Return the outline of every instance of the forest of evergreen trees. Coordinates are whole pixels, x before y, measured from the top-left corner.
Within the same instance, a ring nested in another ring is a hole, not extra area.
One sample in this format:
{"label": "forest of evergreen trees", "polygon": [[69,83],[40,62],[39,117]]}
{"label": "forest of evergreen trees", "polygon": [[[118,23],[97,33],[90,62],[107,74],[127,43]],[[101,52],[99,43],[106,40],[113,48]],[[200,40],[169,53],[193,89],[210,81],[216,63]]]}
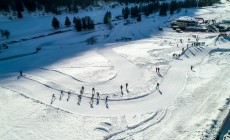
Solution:
{"label": "forest of evergreen trees", "polygon": [[[78,12],[78,7],[84,8],[90,5],[95,5],[98,0],[1,0],[0,5],[0,11],[4,11],[7,12],[11,10],[19,12],[23,12],[25,7],[29,12],[32,12],[38,10],[48,12],[52,12],[57,14],[59,13],[58,8],[61,7],[66,7],[68,13],[69,12]],[[158,0],[103,0],[101,1],[107,2],[116,1],[124,4],[135,3],[141,3],[145,2],[146,3],[151,3],[154,5],[148,5],[151,7],[145,9],[144,13],[147,15],[153,12],[152,10],[164,9],[165,8],[168,10],[168,7],[171,11],[170,12],[179,8],[184,8],[209,6],[213,4],[214,3],[219,2],[219,0],[199,0],[198,4],[196,0],[186,0],[182,2],[183,1],[172,1],[171,3],[174,2],[174,8],[170,9],[168,6],[170,3],[164,3],[160,5]],[[137,14],[133,16],[138,16],[138,14]],[[164,10],[163,11],[163,16],[164,14]],[[133,9],[136,10],[138,9]]]}

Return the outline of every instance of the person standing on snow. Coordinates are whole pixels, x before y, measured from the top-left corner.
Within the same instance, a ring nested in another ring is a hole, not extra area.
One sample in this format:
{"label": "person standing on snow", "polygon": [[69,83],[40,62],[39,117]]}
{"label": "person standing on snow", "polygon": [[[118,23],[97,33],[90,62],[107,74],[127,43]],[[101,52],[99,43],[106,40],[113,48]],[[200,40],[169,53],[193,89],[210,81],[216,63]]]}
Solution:
{"label": "person standing on snow", "polygon": [[126,91],[128,88],[128,83],[126,83]]}
{"label": "person standing on snow", "polygon": [[156,88],[158,91],[159,87],[159,83],[158,82]]}
{"label": "person standing on snow", "polygon": [[92,90],[92,94],[95,94],[95,88],[93,86]]}
{"label": "person standing on snow", "polygon": [[107,94],[105,101],[106,105],[108,102],[108,96]]}

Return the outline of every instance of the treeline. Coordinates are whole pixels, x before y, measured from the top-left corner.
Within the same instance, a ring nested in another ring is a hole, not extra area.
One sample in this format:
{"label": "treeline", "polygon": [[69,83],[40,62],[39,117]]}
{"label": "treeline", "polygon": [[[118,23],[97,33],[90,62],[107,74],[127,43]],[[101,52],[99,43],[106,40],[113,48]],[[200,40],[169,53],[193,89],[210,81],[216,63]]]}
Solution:
{"label": "treeline", "polygon": [[59,12],[58,9],[60,7],[67,7],[65,8],[69,11],[67,12],[78,12],[78,6],[83,7],[83,8],[88,6],[90,5],[94,5],[96,1],[97,0],[1,0],[0,5],[0,11],[6,11],[6,12],[10,11],[10,10],[23,12],[25,10],[24,8],[30,12],[32,12],[38,10],[47,12],[51,12],[55,13]]}
{"label": "treeline", "polygon": [[[164,2],[160,3],[160,2],[156,0],[151,0],[154,2],[147,2],[149,3],[144,5],[142,4],[138,5],[140,6],[135,6],[130,8],[126,7],[122,9],[122,14],[125,20],[126,19],[130,17],[133,18],[139,18],[141,13],[142,13],[146,16],[147,16],[158,11],[160,16],[166,16],[168,12],[172,15],[173,14],[176,12],[174,11],[178,12],[182,9],[180,8],[186,8],[199,7],[210,6],[215,3],[220,1],[218,0],[199,0],[198,2],[195,0],[176,1],[174,1],[174,0],[169,3]],[[141,1],[139,0],[131,0],[129,1],[136,2]],[[124,2],[128,2],[125,0],[119,0],[117,1]]]}
{"label": "treeline", "polygon": [[[82,18],[78,18],[74,17],[72,23],[73,21],[74,26],[77,31],[88,30],[93,30],[95,27],[93,20],[88,16],[86,16]],[[60,27],[60,23],[59,21],[55,16],[52,21],[52,25],[54,29],[59,29]],[[69,18],[70,17],[66,17],[65,22],[65,26],[67,27],[71,26],[71,22]]]}
{"label": "treeline", "polygon": [[[92,5],[96,5],[98,0],[1,0],[0,5],[0,11],[4,11],[8,12],[11,10],[19,12],[23,12],[25,7],[29,12],[37,11],[36,10],[48,12],[52,12],[57,14],[60,13],[60,10],[57,10],[61,7],[65,7],[68,13],[69,12],[78,12],[78,7],[79,7],[83,8]],[[187,8],[199,6],[200,7],[213,5],[211,4],[215,3],[220,1],[218,0],[199,0],[197,4],[197,0],[186,0],[184,1],[171,1],[176,3],[182,8]],[[102,0],[105,2],[110,2],[114,1],[125,4],[134,3],[139,3],[137,4],[144,3],[148,3],[159,4],[159,0]],[[150,5],[149,10],[151,11],[149,11],[151,14],[152,10],[150,9],[159,9],[157,7],[153,8],[151,6],[153,5]],[[148,11],[145,11],[145,14],[148,14]]]}

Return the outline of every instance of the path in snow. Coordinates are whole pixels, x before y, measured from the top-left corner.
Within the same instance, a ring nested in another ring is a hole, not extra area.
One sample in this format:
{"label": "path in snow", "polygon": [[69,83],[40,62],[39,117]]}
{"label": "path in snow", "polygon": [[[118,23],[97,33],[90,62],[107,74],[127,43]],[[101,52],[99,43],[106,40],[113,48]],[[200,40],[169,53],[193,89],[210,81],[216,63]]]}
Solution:
{"label": "path in snow", "polygon": [[[93,109],[89,107],[90,98],[82,99],[82,102],[80,106],[71,107],[72,103],[67,104],[60,101],[55,101],[53,106],[58,107],[71,112],[75,112],[87,115],[98,115],[102,116],[123,114],[127,114],[132,115],[130,114],[138,113],[153,112],[158,110],[161,108],[166,107],[175,99],[179,96],[184,87],[185,82],[187,73],[190,69],[190,66],[200,62],[204,56],[208,53],[209,49],[207,48],[203,50],[201,49],[192,49],[184,53],[188,56],[184,56],[180,57],[184,60],[176,60],[171,63],[172,67],[169,70],[163,81],[160,85],[160,92],[156,90],[156,91],[149,95],[138,99],[133,100],[109,101],[109,109],[106,109],[104,101],[98,105],[94,105]],[[140,81],[142,70],[132,63],[126,59],[120,56],[114,52],[109,48],[102,50],[98,51],[106,58],[111,61],[112,64],[115,68],[118,74],[116,78],[103,84],[98,86],[99,87],[101,86],[107,89],[119,89],[119,85],[116,83],[123,83],[127,82]],[[70,100],[75,100],[75,105],[77,100],[77,96]],[[50,83],[51,89],[53,84],[54,83]],[[49,80],[44,83],[49,84]],[[54,87],[59,87],[56,83]],[[39,84],[39,78],[34,78],[37,79]],[[47,98],[51,98],[49,94]],[[45,93],[40,93],[45,95],[46,97]],[[132,72],[129,71],[132,70]]]}

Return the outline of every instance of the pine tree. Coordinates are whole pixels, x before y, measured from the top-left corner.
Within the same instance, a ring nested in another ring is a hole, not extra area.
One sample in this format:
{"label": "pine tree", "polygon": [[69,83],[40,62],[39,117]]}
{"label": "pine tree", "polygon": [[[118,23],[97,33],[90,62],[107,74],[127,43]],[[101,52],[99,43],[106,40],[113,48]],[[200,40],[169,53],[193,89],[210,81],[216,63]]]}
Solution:
{"label": "pine tree", "polygon": [[54,29],[59,29],[60,27],[59,21],[58,21],[56,17],[54,17],[52,21],[52,25]]}
{"label": "pine tree", "polygon": [[72,24],[71,23],[68,17],[66,16],[65,22],[65,26],[68,27]]}
{"label": "pine tree", "polygon": [[6,37],[8,39],[10,35],[10,32],[7,30],[0,30],[1,34],[1,37]]}
{"label": "pine tree", "polygon": [[88,24],[88,29],[93,30],[95,27],[94,23],[90,18]]}
{"label": "pine tree", "polygon": [[77,20],[77,18],[75,16],[73,19],[73,24],[75,24]]}
{"label": "pine tree", "polygon": [[159,14],[161,16],[167,16],[168,4],[166,3],[162,3],[161,6]]}
{"label": "pine tree", "polygon": [[81,30],[82,32],[82,24],[80,19],[78,18],[77,17],[75,24],[75,29],[80,32]]}
{"label": "pine tree", "polygon": [[125,14],[125,9],[123,7],[122,12],[123,18]]}
{"label": "pine tree", "polygon": [[170,6],[170,13],[171,15],[174,14],[174,11],[177,10],[177,5],[176,1],[171,1]]}
{"label": "pine tree", "polygon": [[23,16],[21,12],[22,11],[18,11],[18,13],[17,17],[19,18],[23,18]]}
{"label": "pine tree", "polygon": [[111,22],[111,17],[112,19],[111,12],[109,11],[107,11],[104,17],[104,24],[107,24]]}
{"label": "pine tree", "polygon": [[141,20],[141,15],[139,13],[137,20],[139,23]]}
{"label": "pine tree", "polygon": [[124,15],[124,19],[127,19],[129,15],[129,10],[127,6],[125,9]]}
{"label": "pine tree", "polygon": [[82,18],[82,26],[83,30],[87,29],[88,28],[86,22],[86,17]]}

